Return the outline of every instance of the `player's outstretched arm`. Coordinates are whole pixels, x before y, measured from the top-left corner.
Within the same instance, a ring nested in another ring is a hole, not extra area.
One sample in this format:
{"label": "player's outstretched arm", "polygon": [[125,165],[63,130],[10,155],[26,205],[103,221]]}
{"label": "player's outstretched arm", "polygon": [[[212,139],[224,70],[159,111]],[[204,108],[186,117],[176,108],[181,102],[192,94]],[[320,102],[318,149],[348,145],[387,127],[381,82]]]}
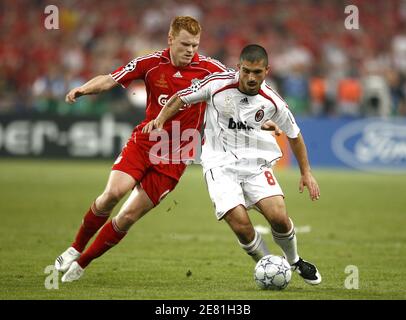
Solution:
{"label": "player's outstretched arm", "polygon": [[317,182],[315,178],[313,177],[308,159],[306,147],[301,133],[300,132],[297,138],[288,138],[291,148],[297,160],[300,169],[301,175],[299,186],[299,190],[302,194],[305,186],[308,188],[311,200],[318,200],[320,197],[320,190]]}
{"label": "player's outstretched arm", "polygon": [[146,125],[144,127],[142,130],[143,133],[149,133],[154,129],[162,129],[166,121],[175,115],[184,104],[182,100],[179,98],[177,94],[175,94],[169,99],[164,108],[162,108],[159,114],[156,119],[152,120]]}
{"label": "player's outstretched arm", "polygon": [[84,95],[95,94],[105,91],[109,90],[118,85],[118,83],[109,75],[99,75],[88,81],[88,82],[81,86],[73,89],[66,95],[65,100],[66,102],[71,104],[76,102],[76,98]]}

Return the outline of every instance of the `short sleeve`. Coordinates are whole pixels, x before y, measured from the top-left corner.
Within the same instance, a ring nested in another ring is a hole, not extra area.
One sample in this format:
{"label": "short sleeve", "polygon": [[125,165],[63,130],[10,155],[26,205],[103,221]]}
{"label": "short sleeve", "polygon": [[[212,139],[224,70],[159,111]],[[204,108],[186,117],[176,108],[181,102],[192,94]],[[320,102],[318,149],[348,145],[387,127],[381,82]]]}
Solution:
{"label": "short sleeve", "polygon": [[210,78],[212,78],[212,75],[208,76],[202,80],[195,80],[190,87],[187,88],[183,90],[178,91],[177,94],[180,99],[186,104],[194,104],[199,102],[206,101],[210,99]]}
{"label": "short sleeve", "polygon": [[114,71],[110,73],[110,76],[118,83],[126,89],[132,81],[139,79],[144,79],[146,73],[149,68],[156,63],[156,59],[160,57],[158,53],[148,55],[139,57],[132,60],[125,65],[120,67]]}
{"label": "short sleeve", "polygon": [[285,107],[278,108],[278,110],[272,118],[272,119],[285,133],[289,138],[297,138],[300,132],[300,130],[296,123],[295,119],[293,115],[287,106],[283,106]]}

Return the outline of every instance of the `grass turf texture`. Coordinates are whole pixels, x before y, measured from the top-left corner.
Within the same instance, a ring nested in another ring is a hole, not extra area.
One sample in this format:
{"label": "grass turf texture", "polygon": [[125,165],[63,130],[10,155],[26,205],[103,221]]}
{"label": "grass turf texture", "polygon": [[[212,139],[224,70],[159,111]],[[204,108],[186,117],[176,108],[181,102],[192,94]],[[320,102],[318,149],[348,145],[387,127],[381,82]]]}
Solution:
{"label": "grass turf texture", "polygon": [[[309,286],[295,273],[287,289],[281,292],[263,291],[257,288],[253,280],[254,261],[241,250],[225,222],[217,223],[199,165],[190,167],[175,190],[156,208],[137,223],[119,245],[91,263],[80,281],[66,284],[59,282],[59,290],[47,290],[44,285],[47,275],[44,270],[71,242],[85,212],[95,197],[103,190],[111,164],[107,162],[54,161],[34,160],[0,160],[0,167],[0,241],[0,299],[263,299],[406,299],[406,234],[404,230],[406,223],[406,175],[385,175],[347,171],[313,170],[321,188],[321,200],[311,203],[307,193],[298,194],[299,174],[297,170],[280,170],[276,175],[285,192],[288,211],[296,226],[311,225],[311,233],[298,233],[299,252],[302,257],[316,263],[324,279],[320,286]],[[359,289],[348,290],[343,286],[346,278],[345,267],[353,264],[359,269]],[[282,254],[269,235],[263,235],[273,253]],[[254,224],[266,225],[265,220],[255,211],[250,212]]]}

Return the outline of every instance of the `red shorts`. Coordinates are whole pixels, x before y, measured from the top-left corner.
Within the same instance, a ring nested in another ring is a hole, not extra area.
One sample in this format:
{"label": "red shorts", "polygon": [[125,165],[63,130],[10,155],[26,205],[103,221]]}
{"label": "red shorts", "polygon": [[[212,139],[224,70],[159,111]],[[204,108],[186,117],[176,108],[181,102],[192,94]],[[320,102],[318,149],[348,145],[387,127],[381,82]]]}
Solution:
{"label": "red shorts", "polygon": [[146,136],[141,138],[137,135],[136,142],[132,136],[125,145],[111,169],[124,172],[130,175],[139,183],[155,206],[170,192],[175,188],[186,167],[185,163],[173,164],[156,164],[152,163],[148,153],[155,141],[149,141]]}

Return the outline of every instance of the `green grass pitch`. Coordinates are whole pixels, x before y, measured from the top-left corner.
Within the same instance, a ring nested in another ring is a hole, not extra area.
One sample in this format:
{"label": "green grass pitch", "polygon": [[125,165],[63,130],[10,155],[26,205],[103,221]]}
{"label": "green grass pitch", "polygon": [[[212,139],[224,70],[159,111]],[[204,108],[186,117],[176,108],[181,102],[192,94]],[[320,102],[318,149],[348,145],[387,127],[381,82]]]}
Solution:
{"label": "green grass pitch", "polygon": [[[253,280],[254,262],[240,248],[225,222],[216,221],[199,165],[190,167],[175,190],[156,208],[135,225],[127,236],[118,246],[90,264],[80,281],[66,284],[59,281],[57,290],[44,288],[47,275],[44,270],[71,242],[85,212],[93,200],[103,189],[112,163],[101,161],[0,160],[0,267],[0,299],[196,299],[406,299],[406,174],[388,175],[335,170],[313,169],[321,188],[321,201],[311,202],[306,194],[298,193],[299,174],[297,170],[280,170],[276,175],[285,192],[288,211],[296,226],[311,232],[298,233],[299,254],[304,258],[316,263],[324,279],[320,286],[309,286],[295,273],[287,289],[279,292],[263,291],[257,288]],[[356,275],[344,272],[349,264],[358,267],[359,289],[345,289],[346,277]],[[280,249],[272,242],[271,234],[263,235],[274,254],[281,254]],[[266,225],[264,219],[253,210],[251,216],[254,224]]]}

